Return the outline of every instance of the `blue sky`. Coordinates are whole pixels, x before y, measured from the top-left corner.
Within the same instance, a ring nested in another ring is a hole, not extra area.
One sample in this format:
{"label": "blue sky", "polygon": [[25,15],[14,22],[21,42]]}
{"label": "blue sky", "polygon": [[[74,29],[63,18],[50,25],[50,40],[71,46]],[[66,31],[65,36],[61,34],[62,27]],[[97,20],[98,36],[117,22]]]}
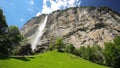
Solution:
{"label": "blue sky", "polygon": [[4,14],[6,17],[6,18],[8,25],[15,25],[19,27],[19,28],[23,28],[21,27],[29,20],[33,17],[35,16],[39,16],[39,15],[44,13],[45,14],[51,13],[51,12],[56,10],[59,9],[64,9],[69,7],[73,7],[81,5],[84,6],[89,6],[89,5],[98,7],[101,6],[106,6],[110,7],[114,10],[118,11],[120,14],[120,0],[0,0],[0,8],[2,8],[4,12]]}
{"label": "blue sky", "polygon": [[2,8],[4,12],[4,14],[6,17],[6,18],[8,25],[15,25],[19,27],[20,28],[30,19],[36,15],[39,11],[41,11],[43,3],[43,1],[41,0],[34,0],[34,3],[33,1],[32,3],[33,0],[0,0],[0,8]]}

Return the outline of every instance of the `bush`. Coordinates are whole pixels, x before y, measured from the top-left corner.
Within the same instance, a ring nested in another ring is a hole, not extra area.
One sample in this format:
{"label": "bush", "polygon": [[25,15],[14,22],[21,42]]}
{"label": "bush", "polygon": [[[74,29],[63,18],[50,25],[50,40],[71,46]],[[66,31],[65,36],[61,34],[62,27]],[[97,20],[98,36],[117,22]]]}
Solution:
{"label": "bush", "polygon": [[103,64],[103,59],[104,57],[102,52],[102,48],[98,45],[93,45],[91,48],[91,49],[90,61],[100,64]]}
{"label": "bush", "polygon": [[92,47],[88,46],[87,47],[81,46],[79,49],[79,53],[78,51],[79,54],[78,55],[83,58],[91,61],[96,63],[103,64],[103,58],[102,51],[101,47],[100,47],[97,45],[93,45]]}
{"label": "bush", "polygon": [[49,47],[48,45],[48,50],[52,51],[53,50],[55,49],[55,44],[54,43],[50,43]]}
{"label": "bush", "polygon": [[75,48],[73,45],[74,44],[67,44],[65,47],[65,51],[69,53],[73,53],[73,52]]}
{"label": "bush", "polygon": [[64,44],[62,39],[58,38],[55,43],[56,47],[59,52],[64,52],[65,51],[64,47],[65,49],[65,44]]}
{"label": "bush", "polygon": [[73,54],[79,56],[80,56],[79,50],[78,49],[74,49]]}
{"label": "bush", "polygon": [[32,53],[31,44],[27,43],[21,47],[19,51],[19,55],[22,55],[24,58],[24,55],[31,55]]}
{"label": "bush", "polygon": [[117,38],[116,36],[114,40],[113,41],[115,42],[108,42],[104,44],[105,46],[104,51],[103,49],[103,53],[105,58],[105,64],[113,67],[120,68],[120,40],[119,42],[120,38],[118,35]]}
{"label": "bush", "polygon": [[115,44],[120,46],[120,36],[116,36],[113,41],[114,41]]}

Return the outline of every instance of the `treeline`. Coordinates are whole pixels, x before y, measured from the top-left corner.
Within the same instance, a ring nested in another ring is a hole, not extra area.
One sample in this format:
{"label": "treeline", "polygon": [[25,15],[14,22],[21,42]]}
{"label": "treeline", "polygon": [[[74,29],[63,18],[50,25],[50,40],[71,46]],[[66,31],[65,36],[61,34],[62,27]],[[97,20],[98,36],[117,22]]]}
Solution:
{"label": "treeline", "polygon": [[1,8],[0,10],[0,57],[7,57],[11,55],[23,55],[23,56],[28,54],[31,53],[32,49],[31,48],[31,44],[22,44],[21,46],[21,42],[23,41],[23,36],[21,35],[19,30],[18,27],[14,26],[10,26],[9,28],[6,22],[5,15],[4,17],[3,12]]}
{"label": "treeline", "polygon": [[21,41],[23,37],[22,36],[19,31],[18,27],[14,26],[10,26],[9,28],[6,22],[4,14],[3,16],[3,12],[0,8],[0,56],[7,56],[11,54],[12,54],[12,52],[17,45],[19,45],[19,41]]}
{"label": "treeline", "polygon": [[52,50],[56,49],[60,52],[66,52],[71,53],[85,59],[93,62],[96,63],[103,65],[106,65],[111,67],[120,68],[120,36],[116,36],[113,41],[114,42],[106,42],[105,41],[104,46],[103,48],[98,45],[94,45],[90,47],[91,46],[84,47],[86,46],[81,46],[81,47],[76,49],[73,45],[74,44],[68,44],[70,43],[65,44],[62,39],[58,38],[55,42],[51,43],[50,44],[48,48],[50,50]]}

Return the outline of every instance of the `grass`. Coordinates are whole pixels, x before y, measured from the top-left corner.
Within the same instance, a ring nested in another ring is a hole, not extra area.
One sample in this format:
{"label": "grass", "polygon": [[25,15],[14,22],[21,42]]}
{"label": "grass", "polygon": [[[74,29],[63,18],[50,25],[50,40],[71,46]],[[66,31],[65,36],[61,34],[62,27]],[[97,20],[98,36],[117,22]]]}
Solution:
{"label": "grass", "polygon": [[60,53],[56,51],[50,51],[52,52],[47,52],[45,53],[32,56],[31,57],[29,56],[25,58],[19,57],[12,57],[8,58],[0,59],[0,68],[107,68],[107,67],[96,64],[83,59],[75,56],[71,54],[65,53]]}

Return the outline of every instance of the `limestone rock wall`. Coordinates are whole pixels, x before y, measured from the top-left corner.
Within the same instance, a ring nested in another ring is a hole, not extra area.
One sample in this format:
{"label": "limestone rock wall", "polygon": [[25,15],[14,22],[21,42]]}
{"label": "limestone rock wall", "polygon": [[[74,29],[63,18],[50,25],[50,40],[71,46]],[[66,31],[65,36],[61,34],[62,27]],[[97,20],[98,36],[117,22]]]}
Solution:
{"label": "limestone rock wall", "polygon": [[[114,37],[118,35],[120,36],[120,15],[108,8],[102,8],[86,7],[82,8],[80,7],[76,8],[78,7],[74,8],[71,8],[63,10],[56,11],[50,14],[49,14],[46,27],[44,30],[44,36],[43,34],[42,38],[38,44],[42,46],[42,44],[48,43],[55,40],[55,39],[59,37],[63,39],[65,43],[72,43],[76,48],[81,46],[94,45],[99,44],[97,45],[103,46],[104,42],[112,41]],[[38,24],[40,24],[39,22],[43,20],[45,16],[46,15],[42,15],[40,16],[31,20],[26,24],[25,25],[21,31],[22,34],[27,38],[32,36],[36,32]],[[33,36],[32,38],[34,38]]]}

